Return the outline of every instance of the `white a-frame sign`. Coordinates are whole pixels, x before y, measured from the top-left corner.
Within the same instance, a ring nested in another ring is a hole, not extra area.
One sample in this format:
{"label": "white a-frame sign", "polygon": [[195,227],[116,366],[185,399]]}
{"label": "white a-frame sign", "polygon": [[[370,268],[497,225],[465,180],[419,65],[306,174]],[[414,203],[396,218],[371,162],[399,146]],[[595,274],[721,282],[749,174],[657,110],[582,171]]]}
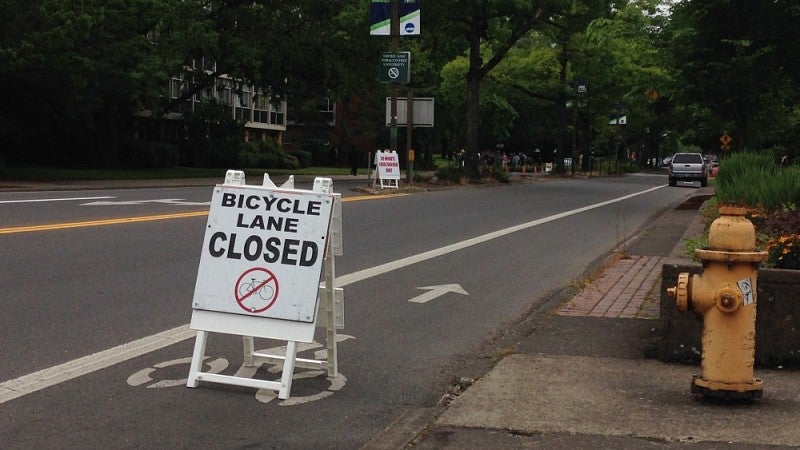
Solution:
{"label": "white a-frame sign", "polygon": [[[313,190],[295,190],[293,178],[278,188],[265,173],[263,186],[246,186],[243,171],[227,171],[225,183],[214,188],[193,299],[190,328],[198,330],[187,385],[196,388],[200,381],[276,390],[280,399],[289,398],[294,367],[315,368],[327,367],[328,376],[338,376],[335,330],[343,328],[343,292],[335,287],[334,255],[341,254],[341,197],[333,192],[330,178],[315,178]],[[209,332],[243,336],[245,365],[284,363],[280,382],[201,372]],[[317,322],[327,329],[328,360],[297,359],[297,342],[312,343]],[[253,337],[287,341],[286,355],[267,355],[254,352]]]}

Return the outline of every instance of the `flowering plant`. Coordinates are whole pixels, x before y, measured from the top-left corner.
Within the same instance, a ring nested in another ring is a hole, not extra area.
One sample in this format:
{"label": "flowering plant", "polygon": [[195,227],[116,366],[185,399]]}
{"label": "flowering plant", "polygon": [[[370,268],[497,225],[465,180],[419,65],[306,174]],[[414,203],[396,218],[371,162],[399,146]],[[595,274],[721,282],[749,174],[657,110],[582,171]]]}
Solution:
{"label": "flowering plant", "polygon": [[769,255],[769,262],[772,267],[783,269],[792,269],[796,270],[800,269],[800,234],[791,234],[777,237],[769,240],[766,247]]}

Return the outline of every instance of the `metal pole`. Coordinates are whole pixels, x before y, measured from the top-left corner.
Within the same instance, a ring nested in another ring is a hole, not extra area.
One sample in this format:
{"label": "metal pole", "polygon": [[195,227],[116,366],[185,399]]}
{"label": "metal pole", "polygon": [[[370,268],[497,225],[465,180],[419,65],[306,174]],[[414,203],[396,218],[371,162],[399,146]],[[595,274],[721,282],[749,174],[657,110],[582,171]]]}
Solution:
{"label": "metal pole", "polygon": [[411,157],[411,152],[413,149],[413,110],[414,98],[413,89],[409,88],[407,91],[407,103],[406,128],[407,126],[406,134],[408,163],[407,176],[407,181],[409,185],[413,185],[413,171],[415,157]]}
{"label": "metal pole", "polygon": [[[392,82],[391,87],[390,116],[390,151],[397,151],[397,106],[398,86],[396,82]],[[399,52],[399,7],[398,0],[392,0],[391,9],[391,22],[390,26],[391,42],[391,52]]]}

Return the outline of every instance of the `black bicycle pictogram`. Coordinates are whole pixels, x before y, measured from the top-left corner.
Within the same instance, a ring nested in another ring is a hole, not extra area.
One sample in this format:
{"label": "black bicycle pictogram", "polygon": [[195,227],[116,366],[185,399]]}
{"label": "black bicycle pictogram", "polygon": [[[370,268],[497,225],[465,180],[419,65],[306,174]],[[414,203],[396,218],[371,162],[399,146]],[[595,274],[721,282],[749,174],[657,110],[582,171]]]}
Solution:
{"label": "black bicycle pictogram", "polygon": [[265,311],[271,307],[277,299],[279,287],[277,278],[274,273],[264,268],[252,268],[243,273],[238,279],[234,288],[235,299],[241,309],[249,313],[259,313]]}
{"label": "black bicycle pictogram", "polygon": [[239,289],[239,294],[241,298],[247,297],[252,291],[256,290],[258,296],[264,300],[270,300],[274,293],[274,289],[269,285],[265,283],[265,280],[259,280],[251,277],[251,281],[240,284]]}

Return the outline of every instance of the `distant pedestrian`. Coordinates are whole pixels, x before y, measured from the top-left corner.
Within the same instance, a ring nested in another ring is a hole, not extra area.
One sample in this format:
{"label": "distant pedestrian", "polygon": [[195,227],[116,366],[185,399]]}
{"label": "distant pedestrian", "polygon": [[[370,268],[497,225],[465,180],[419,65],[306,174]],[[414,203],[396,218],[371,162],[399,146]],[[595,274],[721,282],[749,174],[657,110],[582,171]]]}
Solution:
{"label": "distant pedestrian", "polygon": [[356,176],[359,164],[359,158],[360,158],[358,150],[351,143],[348,147],[348,152],[347,156],[348,160],[351,170],[351,175]]}

